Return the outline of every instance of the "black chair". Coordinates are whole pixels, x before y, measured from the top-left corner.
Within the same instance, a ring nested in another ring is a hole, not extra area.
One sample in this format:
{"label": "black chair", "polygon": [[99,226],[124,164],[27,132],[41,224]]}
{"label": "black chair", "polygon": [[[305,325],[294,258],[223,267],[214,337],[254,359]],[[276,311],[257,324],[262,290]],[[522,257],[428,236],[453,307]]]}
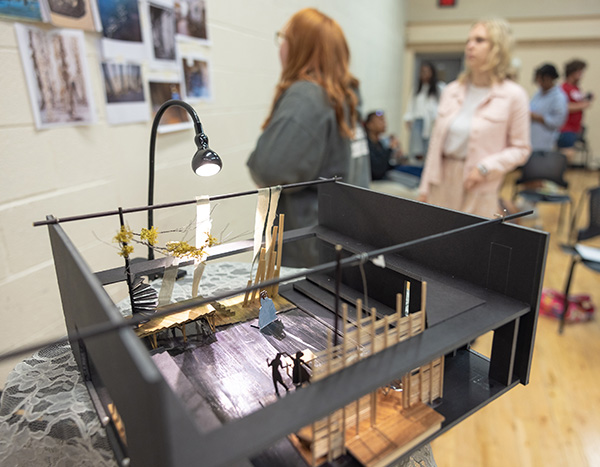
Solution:
{"label": "black chair", "polygon": [[[534,151],[531,155],[526,163],[521,169],[521,177],[515,181],[513,196],[513,200],[517,197],[521,197],[525,200],[534,205],[541,203],[557,203],[561,205],[559,217],[559,230],[563,223],[565,203],[569,205],[572,212],[572,201],[568,191],[568,182],[563,178],[568,166],[566,155],[557,152],[541,151]],[[531,187],[545,181],[553,182],[556,185],[561,188],[560,192],[549,191],[546,187]],[[526,186],[519,190],[520,185]]]}
{"label": "black chair", "polygon": [[575,159],[580,161],[580,166],[588,168],[590,163],[591,153],[589,150],[588,143],[586,137],[586,127],[582,125],[581,131],[578,136],[574,146],[576,153]]}
{"label": "black chair", "polygon": [[[569,303],[568,298],[574,271],[576,265],[580,263],[594,271],[600,272],[600,261],[596,261],[589,258],[583,257],[577,249],[577,243],[600,236],[600,186],[595,188],[587,190],[580,201],[578,209],[573,217],[572,228],[574,232],[578,216],[585,201],[589,199],[589,218],[588,225],[584,228],[572,233],[570,237],[573,241],[573,246],[563,246],[563,251],[572,255],[572,260],[564,292],[565,301],[563,311],[560,320],[559,333],[563,332],[565,322]],[[595,248],[599,252],[600,254],[600,248]]]}

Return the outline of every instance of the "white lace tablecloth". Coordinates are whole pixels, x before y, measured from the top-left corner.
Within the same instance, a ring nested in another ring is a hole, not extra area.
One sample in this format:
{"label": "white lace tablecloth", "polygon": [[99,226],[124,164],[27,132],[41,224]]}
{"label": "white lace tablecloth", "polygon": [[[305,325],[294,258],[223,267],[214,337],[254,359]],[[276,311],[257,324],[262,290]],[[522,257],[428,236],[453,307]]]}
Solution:
{"label": "white lace tablecloth", "polygon": [[[111,467],[117,466],[104,429],[101,425],[68,343],[46,347],[19,363],[9,375],[0,400],[0,466],[5,467],[72,467],[76,466]],[[206,296],[215,295],[231,290],[245,287],[250,275],[248,263],[208,263],[200,287],[200,294]],[[436,467],[430,447],[427,445],[399,464],[403,467]],[[191,297],[192,273],[188,267],[188,274],[176,282],[173,291],[173,302]],[[129,300],[124,300],[117,305],[122,314],[129,314]],[[153,286],[160,288],[160,281],[154,281]]]}

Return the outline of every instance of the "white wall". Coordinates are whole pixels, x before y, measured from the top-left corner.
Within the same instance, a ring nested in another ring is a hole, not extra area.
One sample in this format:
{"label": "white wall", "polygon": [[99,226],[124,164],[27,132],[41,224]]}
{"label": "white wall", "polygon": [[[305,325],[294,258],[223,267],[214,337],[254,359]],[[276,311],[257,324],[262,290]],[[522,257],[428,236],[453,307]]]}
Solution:
{"label": "white wall", "polygon": [[[147,196],[147,172],[150,123],[111,126],[106,123],[97,50],[98,34],[86,33],[86,51],[97,110],[97,125],[39,131],[35,129],[12,21],[0,20],[0,103],[0,299],[0,354],[17,347],[63,336],[65,331],[47,231],[44,227],[32,228],[32,222],[51,214],[59,217],[145,205]],[[273,35],[296,10],[313,5],[338,20],[347,35],[352,54],[352,71],[362,82],[364,110],[382,108],[387,111],[390,130],[397,131],[400,126],[404,38],[404,2],[393,0],[358,1],[334,0],[309,1],[291,0],[207,0],[209,34],[213,44],[206,52],[212,63],[215,101],[195,106],[212,146],[224,159],[224,167],[221,173],[209,179],[199,179],[188,169],[194,149],[192,130],[158,136],[155,203],[192,199],[199,194],[218,194],[254,188],[244,164],[260,132],[260,126],[267,114],[280,69]],[[118,218],[110,218],[62,224],[93,270],[120,266],[122,262],[110,242],[118,228]],[[214,232],[224,231],[232,236],[249,232],[252,227],[254,203],[250,197],[220,204],[215,210]],[[194,209],[187,207],[155,212],[155,223],[162,228],[185,225],[194,217]],[[0,388],[4,385],[8,372],[19,359],[0,362]],[[136,230],[145,225],[145,215],[127,216],[127,222]]]}

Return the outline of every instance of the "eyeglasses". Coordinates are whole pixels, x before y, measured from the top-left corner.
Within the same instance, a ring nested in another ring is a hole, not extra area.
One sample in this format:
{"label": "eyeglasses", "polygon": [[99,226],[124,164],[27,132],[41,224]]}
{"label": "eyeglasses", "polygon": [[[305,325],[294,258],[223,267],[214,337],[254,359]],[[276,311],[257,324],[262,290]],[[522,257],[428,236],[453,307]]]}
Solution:
{"label": "eyeglasses", "polygon": [[286,40],[286,37],[282,32],[278,31],[276,32],[275,33],[275,45],[279,47],[284,42],[282,41]]}

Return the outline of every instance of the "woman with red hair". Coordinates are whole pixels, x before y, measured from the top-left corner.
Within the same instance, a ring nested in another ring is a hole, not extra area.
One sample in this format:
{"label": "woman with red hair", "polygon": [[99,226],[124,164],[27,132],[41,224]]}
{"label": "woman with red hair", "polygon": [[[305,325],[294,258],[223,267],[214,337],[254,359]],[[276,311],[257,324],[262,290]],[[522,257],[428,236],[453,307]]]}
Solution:
{"label": "woman with red hair", "polygon": [[[307,8],[294,14],[277,36],[282,70],[270,113],[263,125],[263,132],[247,163],[253,179],[260,187],[314,180],[320,177],[347,176],[350,162],[350,144],[357,117],[357,80],[349,71],[350,54],[343,31],[337,22],[315,9]],[[314,188],[282,192],[278,212],[285,214],[285,228],[292,229],[317,224],[317,194]],[[292,243],[284,249],[284,261],[288,266],[307,265],[316,259],[316,248],[298,248]]]}

